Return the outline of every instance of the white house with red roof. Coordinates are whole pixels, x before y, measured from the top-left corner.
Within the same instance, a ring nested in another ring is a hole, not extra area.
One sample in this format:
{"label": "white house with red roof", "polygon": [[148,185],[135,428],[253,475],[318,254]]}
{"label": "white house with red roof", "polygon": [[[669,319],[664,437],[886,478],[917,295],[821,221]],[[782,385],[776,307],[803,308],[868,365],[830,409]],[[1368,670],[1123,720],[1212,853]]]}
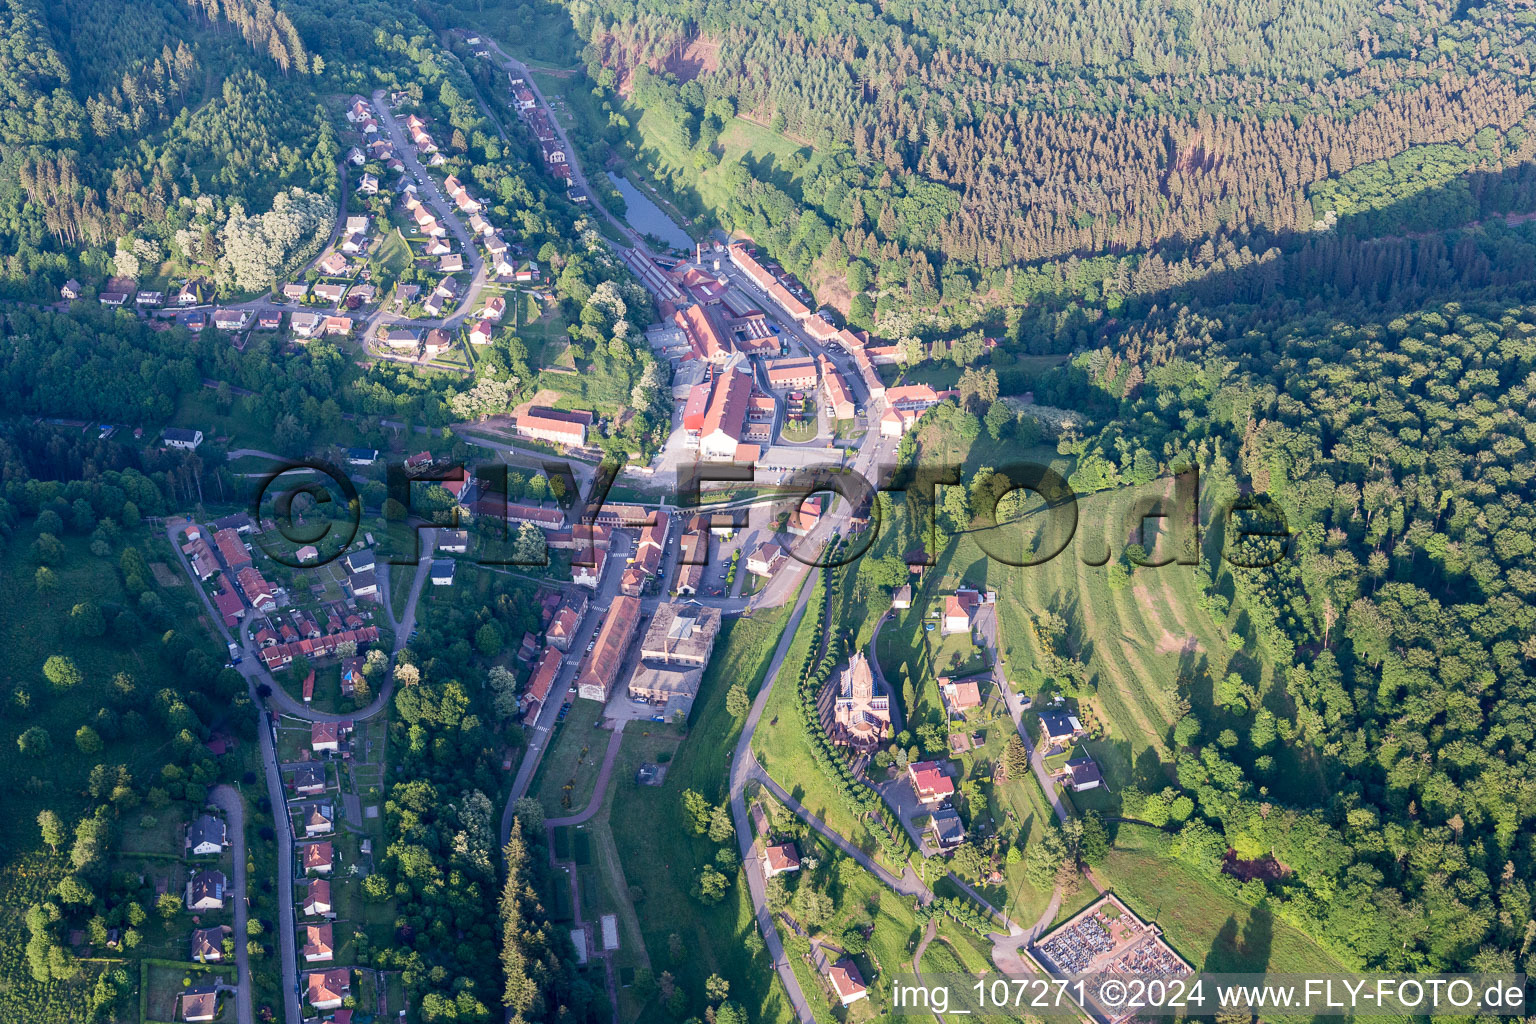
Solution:
{"label": "white house with red roof", "polygon": [[792,842],[767,846],[763,855],[763,869],[765,877],[770,878],[780,874],[796,872],[801,868],[801,860],[796,847]]}
{"label": "white house with red roof", "polygon": [[912,762],[908,767],[908,775],[916,795],[923,804],[935,804],[953,797],[955,790],[953,781],[945,771],[942,763],[936,761]]}

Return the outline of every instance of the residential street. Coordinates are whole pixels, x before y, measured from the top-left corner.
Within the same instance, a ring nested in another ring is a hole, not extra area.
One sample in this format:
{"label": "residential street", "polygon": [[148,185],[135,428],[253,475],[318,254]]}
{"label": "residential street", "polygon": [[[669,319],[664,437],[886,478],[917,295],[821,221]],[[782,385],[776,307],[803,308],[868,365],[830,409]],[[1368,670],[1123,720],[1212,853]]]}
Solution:
{"label": "residential street", "polygon": [[[293,896],[294,840],[286,821],[274,828],[277,846],[280,944],[286,1024],[302,1024],[296,939],[297,918]],[[337,715],[316,711],[291,698],[254,655],[245,622],[241,622],[239,639],[247,655],[237,668],[246,679],[253,706],[265,707],[257,688],[264,685],[270,690],[271,702],[284,713],[308,721],[362,720],[385,710],[393,690],[392,678],[381,687],[378,697],[366,708],[351,715]],[[275,820],[286,802],[271,721],[265,710],[257,729],[268,796]],[[210,622],[227,643],[235,641],[192,571],[177,537],[188,521],[178,518],[165,521],[165,535],[176,553],[184,575],[202,600]],[[418,600],[430,570],[430,559],[424,558],[417,568],[404,615],[396,632],[395,651],[404,646],[412,629]],[[237,909],[237,947],[241,960],[245,957],[243,921],[246,911],[242,900]],[[242,850],[236,857],[235,887],[244,896],[245,857]],[[241,967],[241,996],[248,1012],[251,998],[248,969]],[[251,1024],[249,1018],[242,1018],[237,1024]]]}
{"label": "residential street", "polygon": [[639,233],[611,213],[597,198],[580,164],[575,147],[571,143],[563,126],[539,88],[531,73],[523,63],[507,54],[491,35],[481,32],[482,41],[499,59],[502,68],[521,78],[548,115],[551,124],[561,145],[567,154],[572,176],[571,185],[584,191],[591,197],[589,204],[615,227],[643,257],[651,260],[654,256]]}
{"label": "residential street", "polygon": [[244,806],[240,793],[230,785],[218,785],[209,793],[209,801],[224,812],[227,831],[231,839],[232,873],[233,932],[235,951],[237,988],[236,999],[238,1024],[253,1024],[253,995],[247,948],[247,923],[249,904]]}

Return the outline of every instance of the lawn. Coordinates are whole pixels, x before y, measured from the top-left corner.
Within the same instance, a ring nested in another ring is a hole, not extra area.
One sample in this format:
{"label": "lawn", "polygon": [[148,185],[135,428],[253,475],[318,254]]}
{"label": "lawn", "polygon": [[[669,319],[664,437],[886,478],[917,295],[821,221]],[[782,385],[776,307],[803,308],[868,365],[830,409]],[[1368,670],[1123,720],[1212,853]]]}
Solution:
{"label": "lawn", "polygon": [[975,645],[969,632],[959,632],[939,637],[939,630],[929,634],[929,640],[934,646],[933,664],[937,673],[948,676],[965,676],[980,672],[988,666],[982,651]]}
{"label": "lawn", "polygon": [[603,718],[603,703],[595,701],[578,699],[574,703],[565,721],[558,725],[558,731],[537,769],[528,794],[541,802],[549,818],[578,814],[589,803],[609,740],[610,732],[594,728]]}
{"label": "lawn", "polygon": [[[643,751],[645,738],[625,737],[625,771],[616,773],[606,799],[606,812],[593,820],[606,820],[616,843],[614,852],[628,886],[639,886],[633,894],[635,917],[656,977],[664,970],[672,972],[696,1013],[701,1008],[703,981],[713,972],[729,980],[732,998],[742,1002],[751,1020],[766,1024],[790,1022],[794,1016],[763,955],[752,956],[744,941],[756,928],[745,884],[732,884],[721,903],[706,906],[690,894],[699,869],[714,858],[718,845],[692,835],[684,821],[680,795],[691,787],[716,804],[725,802],[727,767],[740,725],[725,711],[725,692],[732,682],[741,681],[755,692],[787,615],[785,608],[752,617],[727,619],[694,708],[692,721],[661,786],[636,786],[626,765]],[[657,1020],[664,1011],[651,1003],[626,1020]],[[608,856],[601,841],[593,843],[594,865],[604,866]],[[685,952],[679,959],[671,955],[669,938],[676,933]],[[610,876],[604,899],[614,899],[618,881]],[[627,993],[620,1002],[634,1008]]]}
{"label": "lawn", "polygon": [[[178,997],[189,982],[195,986],[216,979],[228,982],[233,979],[234,967],[204,966],[190,963],[184,966],[165,963],[143,963],[141,984],[144,992],[142,1007],[147,1015],[140,1024],[147,1024],[151,1021],[173,1021],[181,1019],[177,1016]],[[232,1020],[234,1003],[232,995],[220,998],[220,1021]]]}
{"label": "lawn", "polygon": [[372,256],[372,263],[374,276],[373,283],[380,288],[380,295],[387,295],[392,284],[407,269],[412,265],[414,255],[400,230],[396,227],[380,242]]}
{"label": "lawn", "polygon": [[814,402],[808,399],[804,403],[804,418],[798,421],[787,418],[781,431],[783,440],[793,442],[804,442],[814,439],[818,432],[818,419]]}

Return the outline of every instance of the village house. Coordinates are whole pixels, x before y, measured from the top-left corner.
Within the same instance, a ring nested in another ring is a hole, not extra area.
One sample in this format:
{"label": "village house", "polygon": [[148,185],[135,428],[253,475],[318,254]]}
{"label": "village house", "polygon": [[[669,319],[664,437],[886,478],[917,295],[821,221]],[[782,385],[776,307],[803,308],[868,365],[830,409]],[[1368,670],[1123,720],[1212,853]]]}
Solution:
{"label": "village house", "polygon": [[529,678],[529,682],[522,696],[522,705],[525,725],[535,722],[560,672],[564,660],[561,651],[552,646],[544,649]]}
{"label": "village house", "polygon": [[571,643],[579,630],[582,614],[577,608],[565,603],[557,612],[545,634],[547,644],[563,652],[570,650]]}
{"label": "village house", "polygon": [[178,288],[174,297],[175,304],[179,307],[186,307],[201,304],[201,290],[199,282],[189,280]]}
{"label": "village house", "polygon": [[61,297],[66,300],[72,301],[80,298],[82,291],[82,286],[78,280],[71,278],[64,283],[60,290]]}
{"label": "village house", "polygon": [[251,606],[260,612],[268,613],[276,609],[278,588],[265,579],[257,569],[249,565],[237,570],[236,581]]}
{"label": "village house", "polygon": [[328,276],[341,276],[346,274],[349,268],[348,260],[340,253],[331,251],[316,264],[316,269],[322,274]]}
{"label": "village house", "polygon": [[1086,754],[1069,759],[1056,775],[1057,781],[1074,792],[1082,792],[1097,788],[1105,782],[1100,769],[1092,757]]}
{"label": "village house", "polygon": [[435,586],[447,586],[453,583],[457,563],[451,559],[434,559],[429,570],[430,583]]}
{"label": "village house", "polygon": [[341,244],[341,252],[351,255],[357,255],[362,253],[367,249],[368,239],[365,234],[358,232],[347,234]]}
{"label": "village house", "polygon": [[218,992],[216,987],[210,984],[186,989],[179,995],[181,1020],[192,1023],[213,1021],[218,1016]]}
{"label": "village house", "polygon": [[334,830],[334,812],[332,806],[328,803],[313,802],[302,806],[300,810],[300,815],[305,831],[306,836],[312,836],[328,834]]}
{"label": "village house", "polygon": [[346,157],[347,161],[358,167],[363,166],[367,160],[365,153],[358,147],[354,146],[349,148]]}
{"label": "village house", "polygon": [[940,687],[947,707],[951,713],[960,713],[980,707],[982,702],[979,684],[974,679],[960,680],[940,679]]}
{"label": "village house", "polygon": [[505,298],[501,296],[494,296],[488,299],[476,315],[479,319],[500,322],[505,313],[507,303]]}
{"label": "village house", "polygon": [[763,856],[763,870],[765,877],[770,878],[780,874],[796,872],[801,868],[801,860],[794,842],[766,846]]}
{"label": "village house", "polygon": [[471,343],[475,345],[485,345],[491,343],[493,332],[491,322],[484,320],[477,320],[470,328],[468,336]]}
{"label": "village house", "polygon": [[331,914],[332,910],[330,884],[328,880],[321,878],[317,878],[309,881],[302,907],[304,916],[322,916]]}
{"label": "village house", "polygon": [[372,195],[377,194],[379,187],[379,182],[376,176],[368,172],[364,172],[359,177],[359,182],[356,192],[366,195]]}
{"label": "village house", "polygon": [[119,291],[104,291],[98,294],[98,301],[100,305],[111,307],[122,307],[129,297],[128,293]]}
{"label": "village house", "polygon": [[224,928],[216,926],[209,928],[193,928],[190,939],[190,954],[193,961],[204,963],[215,963],[223,961],[223,948]]}
{"label": "village house", "polygon": [[224,905],[225,891],[227,883],[224,874],[217,870],[204,870],[194,874],[188,883],[185,905],[190,912],[222,909]]}
{"label": "village house", "polygon": [[281,325],[281,313],[273,311],[263,311],[257,314],[256,328],[260,330],[267,331],[277,330]]}
{"label": "village house", "polygon": [[216,329],[231,332],[243,329],[247,325],[249,315],[247,311],[235,309],[216,309],[213,315],[213,324]]}
{"label": "village house", "polygon": [[311,749],[316,752],[341,752],[347,748],[347,739],[352,729],[352,722],[319,721],[311,723]]}
{"label": "village house", "polygon": [[306,1001],[317,1010],[339,1008],[350,993],[350,971],[344,968],[319,972],[311,972],[306,977]]}
{"label": "village house", "polygon": [[926,805],[940,803],[952,798],[955,791],[954,782],[945,771],[942,763],[934,761],[912,762],[908,767],[908,776],[918,800]]}
{"label": "village house", "polygon": [[317,299],[330,303],[337,303],[344,297],[348,287],[347,283],[326,282],[328,283],[318,283],[313,286],[312,292]]}
{"label": "village house", "polygon": [[841,374],[831,360],[824,355],[819,357],[822,386],[829,414],[833,420],[852,420],[856,414],[856,406],[851,393]]}
{"label": "village house", "polygon": [[452,252],[452,245],[444,238],[437,237],[427,239],[423,246],[423,255],[427,257],[440,257]]}
{"label": "village house", "polygon": [[778,543],[769,542],[758,547],[746,560],[746,570],[754,576],[766,578],[777,572],[782,566],[787,557]]}
{"label": "village house", "polygon": [[302,948],[302,954],[306,962],[311,963],[332,961],[334,957],[333,926],[328,923],[305,925],[305,944]]}
{"label": "village house", "polygon": [[171,427],[167,427],[162,434],[162,440],[166,447],[187,450],[195,450],[202,442],[204,436],[200,430]]}
{"label": "village house", "polygon": [[673,589],[675,593],[685,596],[692,596],[696,595],[702,582],[709,555],[709,533],[703,530],[692,530],[682,535],[679,542],[679,554],[677,574]]}
{"label": "village house", "polygon": [[892,598],[892,608],[896,610],[903,610],[910,609],[912,603],[913,591],[910,584],[903,584],[895,589]]}
{"label": "village house", "polygon": [[934,845],[939,849],[946,852],[958,847],[965,839],[965,829],[958,812],[947,806],[933,810],[929,820],[928,833]]}
{"label": "village house", "polygon": [[250,554],[238,532],[230,528],[223,528],[214,533],[214,541],[220,555],[229,571],[237,574],[241,568],[250,566],[252,562]]}
{"label": "village house", "polygon": [[1086,736],[1086,731],[1077,717],[1066,712],[1058,711],[1042,711],[1039,715],[1043,735],[1042,746],[1042,755],[1069,748],[1073,742]]}
{"label": "village house", "polygon": [[642,528],[631,562],[632,567],[643,574],[643,582],[647,582],[658,575],[663,561],[670,517],[659,514],[654,524]]}
{"label": "village house", "polygon": [[324,792],[327,785],[327,773],[325,767],[321,764],[300,765],[295,769],[291,788],[296,795],[305,796],[313,796]]}
{"label": "village house", "polygon": [[452,345],[451,337],[446,330],[439,328],[433,328],[428,330],[423,343],[423,350],[426,356],[434,357],[449,349]]}
{"label": "village house", "polygon": [[384,332],[381,339],[384,344],[391,348],[415,350],[421,346],[421,333],[417,330],[406,328],[396,328]]}
{"label": "village house", "polygon": [[307,311],[298,311],[291,313],[289,321],[290,330],[296,337],[306,339],[312,338],[318,335],[324,318],[321,314]]}
{"label": "village house", "polygon": [[812,359],[807,357],[779,359],[767,362],[766,369],[769,385],[774,390],[810,390],[816,387],[818,379],[817,363]]}
{"label": "village house", "polygon": [[964,588],[945,597],[941,630],[944,635],[971,632],[974,614],[981,604],[981,595],[975,590]]}
{"label": "village house", "polygon": [[207,543],[201,536],[196,536],[182,547],[182,551],[188,557],[193,572],[199,580],[205,580],[212,576],[219,571],[218,563]]}
{"label": "village house", "polygon": [[214,816],[204,813],[189,824],[185,840],[185,849],[190,856],[209,856],[218,855],[229,843],[225,822]]}
{"label": "village house", "polygon": [[824,499],[820,496],[811,496],[803,499],[799,505],[790,513],[787,524],[788,532],[794,536],[805,536],[811,533],[819,522],[824,511]]}
{"label": "village house", "polygon": [[828,969],[827,974],[830,985],[843,1007],[847,1007],[860,1000],[867,998],[867,989],[858,969],[851,959],[843,959]]}
{"label": "village house", "polygon": [[160,291],[139,291],[135,298],[135,304],[142,308],[160,307],[164,301],[164,292]]}
{"label": "village house", "polygon": [[216,609],[227,628],[233,629],[245,615],[245,606],[230,584],[227,576],[220,576],[218,582],[218,589],[213,596]]}
{"label": "village house", "polygon": [[359,683],[364,682],[363,667],[365,659],[361,657],[354,657],[343,660],[339,680],[339,688],[343,697],[351,697],[355,695]]}
{"label": "village house", "polygon": [[441,256],[438,265],[439,272],[450,273],[456,273],[464,270],[464,258],[462,254],[449,252]]}

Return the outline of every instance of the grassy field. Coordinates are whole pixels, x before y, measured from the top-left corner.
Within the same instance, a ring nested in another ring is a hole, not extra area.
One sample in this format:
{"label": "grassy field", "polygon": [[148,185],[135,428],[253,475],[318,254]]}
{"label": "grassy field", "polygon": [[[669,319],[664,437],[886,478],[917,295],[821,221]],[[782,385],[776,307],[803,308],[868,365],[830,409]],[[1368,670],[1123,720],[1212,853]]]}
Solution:
{"label": "grassy field", "polygon": [[603,718],[603,703],[589,700],[576,700],[539,766],[528,794],[540,801],[548,817],[562,817],[578,813],[589,804],[611,733],[593,728]]}
{"label": "grassy field", "polygon": [[[631,927],[639,929],[654,976],[670,970],[695,1007],[701,1006],[703,982],[713,972],[729,980],[732,998],[742,1002],[751,1020],[765,1024],[789,1023],[794,1017],[763,956],[753,958],[743,941],[756,929],[745,884],[733,884],[722,903],[707,906],[690,895],[698,869],[713,859],[718,846],[691,834],[684,821],[680,795],[690,787],[716,803],[725,803],[727,767],[740,725],[724,708],[725,690],[737,680],[756,690],[788,611],[783,609],[754,617],[727,620],[693,712],[693,718],[660,786],[636,786],[630,766],[645,756],[647,737],[626,735],[622,759],[606,798],[605,811],[587,825],[592,834],[592,861],[609,880],[600,884],[600,898],[619,902],[619,883],[614,869],[620,867],[635,914],[632,926],[621,914],[621,936]],[[657,1020],[666,1012],[654,1003],[637,1007],[625,994],[626,1020]],[[676,933],[687,954],[679,959],[671,956],[669,938]],[[602,822],[615,843],[611,852],[594,825]]]}
{"label": "grassy field", "polygon": [[878,844],[860,818],[856,818],[847,802],[835,791],[822,773],[814,768],[813,751],[799,716],[796,684],[803,664],[809,655],[814,620],[808,611],[803,619],[779,673],[779,681],[772,692],[753,738],[753,748],[762,767],[809,811],[871,856],[879,856]]}
{"label": "grassy field", "polygon": [[387,234],[380,242],[371,259],[374,272],[373,284],[380,288],[380,295],[387,295],[389,289],[402,273],[412,265],[414,255],[400,230],[396,228]]}
{"label": "grassy field", "polygon": [[1219,890],[1191,867],[1172,858],[1167,834],[1141,826],[1122,824],[1106,860],[1094,873],[1138,914],[1162,927],[1169,943],[1199,969],[1221,972],[1328,973],[1352,969],[1263,906],[1255,908]]}

